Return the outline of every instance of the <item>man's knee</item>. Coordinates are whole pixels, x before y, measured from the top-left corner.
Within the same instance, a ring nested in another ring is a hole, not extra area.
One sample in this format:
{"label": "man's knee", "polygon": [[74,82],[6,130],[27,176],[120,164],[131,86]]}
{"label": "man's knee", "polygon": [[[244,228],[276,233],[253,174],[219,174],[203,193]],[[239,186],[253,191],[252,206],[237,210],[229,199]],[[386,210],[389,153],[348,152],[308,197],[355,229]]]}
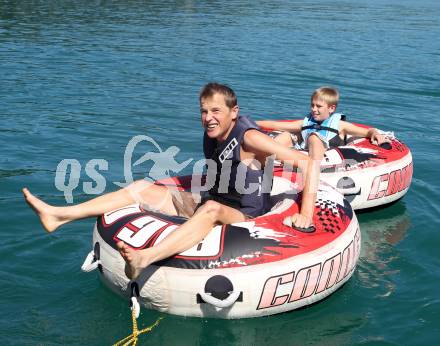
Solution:
{"label": "man's knee", "polygon": [[214,220],[218,219],[221,213],[223,206],[223,205],[217,202],[212,200],[207,200],[200,208],[200,213],[205,213],[211,216]]}
{"label": "man's knee", "polygon": [[133,189],[137,191],[140,191],[145,190],[154,185],[153,183],[146,180],[141,179],[133,182],[128,186],[128,188]]}
{"label": "man's knee", "polygon": [[138,202],[147,203],[153,198],[154,203],[158,197],[166,198],[168,196],[167,189],[161,186],[155,185],[154,183],[144,180],[137,180],[128,185],[126,189]]}

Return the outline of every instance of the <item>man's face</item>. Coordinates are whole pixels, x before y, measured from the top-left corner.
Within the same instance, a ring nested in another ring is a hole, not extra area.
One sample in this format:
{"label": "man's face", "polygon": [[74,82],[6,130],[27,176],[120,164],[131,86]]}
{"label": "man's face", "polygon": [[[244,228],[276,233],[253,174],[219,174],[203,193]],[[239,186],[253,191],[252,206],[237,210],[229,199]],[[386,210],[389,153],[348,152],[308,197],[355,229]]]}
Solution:
{"label": "man's face", "polygon": [[311,103],[311,113],[315,121],[323,121],[325,120],[335,111],[336,107],[335,105],[329,105],[323,100],[319,98],[314,98]]}
{"label": "man's face", "polygon": [[238,115],[239,107],[237,106],[230,108],[226,105],[224,95],[216,93],[211,97],[201,100],[200,108],[202,125],[203,126],[208,137],[215,139],[220,142],[226,140],[235,123],[234,121]]}

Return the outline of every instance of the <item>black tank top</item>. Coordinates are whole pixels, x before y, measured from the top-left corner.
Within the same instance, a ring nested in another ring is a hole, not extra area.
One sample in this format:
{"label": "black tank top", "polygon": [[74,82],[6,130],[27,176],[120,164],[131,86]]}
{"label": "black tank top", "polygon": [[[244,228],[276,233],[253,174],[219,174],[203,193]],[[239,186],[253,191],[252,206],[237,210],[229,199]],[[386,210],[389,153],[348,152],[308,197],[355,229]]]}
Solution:
{"label": "black tank top", "polygon": [[211,175],[215,175],[215,182],[212,188],[202,194],[202,204],[208,200],[213,200],[239,210],[244,214],[248,216],[255,217],[266,213],[270,208],[269,197],[270,199],[270,190],[272,183],[271,175],[270,177],[269,188],[263,189],[263,182],[267,183],[268,178],[264,181],[264,169],[253,170],[240,161],[240,150],[245,132],[251,129],[260,130],[255,122],[246,117],[240,116],[237,120],[227,139],[223,143],[218,143],[217,140],[209,138],[205,132],[204,139],[204,153],[206,159],[210,159],[215,161],[216,165],[215,169],[208,169],[208,180]]}

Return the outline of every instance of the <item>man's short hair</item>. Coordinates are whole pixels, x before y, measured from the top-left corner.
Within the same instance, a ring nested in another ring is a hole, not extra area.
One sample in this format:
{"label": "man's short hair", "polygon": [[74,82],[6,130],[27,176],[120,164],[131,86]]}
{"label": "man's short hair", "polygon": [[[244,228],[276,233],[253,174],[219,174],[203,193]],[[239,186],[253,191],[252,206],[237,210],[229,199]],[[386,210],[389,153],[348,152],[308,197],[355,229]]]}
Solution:
{"label": "man's short hair", "polygon": [[199,97],[199,103],[204,99],[212,97],[216,94],[220,94],[224,96],[225,102],[228,108],[232,109],[233,107],[237,106],[237,98],[235,92],[231,88],[226,85],[221,84],[212,82],[205,85],[200,92]]}
{"label": "man's short hair", "polygon": [[339,93],[337,89],[332,87],[325,86],[319,88],[314,91],[311,97],[311,99],[312,103],[315,98],[320,99],[327,103],[329,106],[333,105],[337,106],[337,105],[339,101]]}

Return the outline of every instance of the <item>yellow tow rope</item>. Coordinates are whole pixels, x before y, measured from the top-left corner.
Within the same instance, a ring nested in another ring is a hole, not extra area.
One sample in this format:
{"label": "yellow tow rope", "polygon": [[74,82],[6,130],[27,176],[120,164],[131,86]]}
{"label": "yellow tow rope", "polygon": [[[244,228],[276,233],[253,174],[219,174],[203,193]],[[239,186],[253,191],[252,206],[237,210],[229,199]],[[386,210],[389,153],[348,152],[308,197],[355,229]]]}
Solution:
{"label": "yellow tow rope", "polygon": [[157,326],[162,318],[164,317],[159,317],[153,324],[139,331],[138,328],[136,318],[136,314],[135,309],[132,309],[132,316],[133,330],[132,334],[129,335],[123,339],[114,344],[114,346],[121,346],[119,345],[127,346],[131,345],[135,346],[137,343],[138,339],[138,335],[142,335],[141,334],[150,332],[153,328]]}

